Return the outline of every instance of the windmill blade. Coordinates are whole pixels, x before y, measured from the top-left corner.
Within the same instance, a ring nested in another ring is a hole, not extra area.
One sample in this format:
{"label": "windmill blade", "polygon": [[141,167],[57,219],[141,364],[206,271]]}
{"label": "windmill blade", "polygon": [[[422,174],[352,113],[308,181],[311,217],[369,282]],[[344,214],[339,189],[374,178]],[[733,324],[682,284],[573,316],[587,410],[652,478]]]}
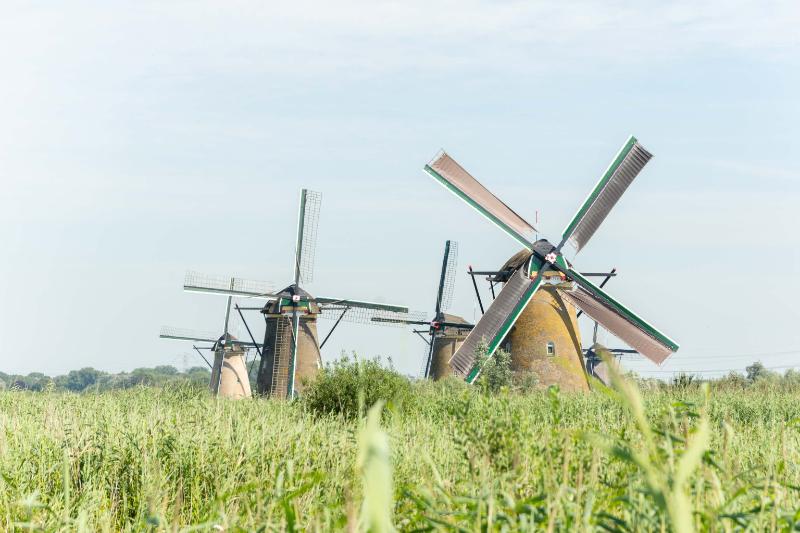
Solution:
{"label": "windmill blade", "polygon": [[508,333],[541,284],[544,279],[540,272],[534,279],[530,279],[527,265],[513,273],[493,302],[469,334],[459,349],[450,360],[450,365],[456,374],[463,376],[470,384],[478,377],[480,370],[476,364],[476,351],[482,340],[488,344],[487,357],[491,357]]}
{"label": "windmill blade", "polygon": [[298,216],[298,223],[295,253],[294,284],[307,283],[313,281],[313,272],[321,198],[321,193],[302,188]]}
{"label": "windmill blade", "polygon": [[656,363],[660,364],[680,348],[678,344],[636,315],[601,289],[590,282],[584,277],[570,268],[568,275],[576,283],[576,287],[571,291],[563,290],[559,291],[567,301],[580,309],[614,335],[626,343],[647,358]]}
{"label": "windmill blade", "polygon": [[[401,311],[395,311],[381,308],[350,305],[349,301],[320,304],[320,317],[324,319],[337,320],[341,318],[343,322],[401,327],[411,324],[429,325],[424,312],[410,311],[405,308],[400,307]],[[347,311],[342,317],[342,312]]]}
{"label": "windmill blade", "polygon": [[197,342],[209,342],[214,343],[218,340],[219,335],[213,332],[198,331],[189,329],[172,327],[168,326],[163,326],[160,331],[159,338],[173,339],[178,340],[185,340]]}
{"label": "windmill blade", "polygon": [[426,320],[415,320],[403,318],[393,318],[379,317],[375,316],[370,319],[372,322],[376,322],[384,324],[391,324],[414,325],[424,325],[429,326],[430,322]]}
{"label": "windmill blade", "polygon": [[430,377],[431,372],[432,358],[435,345],[435,335],[432,334],[430,340],[425,361],[425,365],[424,369],[423,376],[426,379]]}
{"label": "windmill blade", "polygon": [[230,314],[232,302],[233,297],[229,295],[227,299],[227,303],[226,312],[225,316],[223,333],[226,340],[229,332]]}
{"label": "windmill blade", "polygon": [[408,307],[395,305],[349,299],[332,298],[324,297],[317,297],[313,299],[320,304],[334,304],[336,305],[357,308],[373,309],[379,311],[385,311],[397,313],[408,313],[409,311]]}
{"label": "windmill blade", "polygon": [[[163,326],[160,331],[159,338],[190,341],[197,342],[205,342],[216,343],[219,339],[219,334],[212,332],[202,331],[198,331],[190,329],[167,326]],[[230,340],[227,342],[238,346],[255,348],[261,346],[255,343],[236,340]]]}
{"label": "windmill blade", "polygon": [[531,249],[536,238],[537,230],[509,207],[495,196],[446,153],[442,152],[424,167],[425,172],[457,196],[524,246]]}
{"label": "windmill blade", "polygon": [[[370,321],[386,324],[418,325],[431,326],[431,322],[426,320],[422,320],[399,318],[393,318],[373,317]],[[436,322],[440,328],[473,329],[475,326],[471,324],[465,323],[441,321]],[[424,313],[419,313],[420,317],[424,316]]]}
{"label": "windmill blade", "polygon": [[274,284],[265,281],[251,280],[233,277],[223,277],[210,275],[192,271],[187,271],[184,283],[184,291],[247,297],[262,298],[268,299],[276,297]]}
{"label": "windmill blade", "polygon": [[299,315],[296,305],[292,314],[291,332],[292,332],[288,379],[287,384],[287,399],[294,399],[295,377],[297,358],[298,339],[299,331]]}
{"label": "windmill blade", "polygon": [[576,253],[582,249],[593,235],[622,195],[647,163],[652,158],[652,154],[639,144],[636,138],[631,136],[618,153],[597,184],[579,209],[562,234],[562,241],[558,249],[568,242],[576,249]]}
{"label": "windmill blade", "polygon": [[457,242],[448,240],[445,245],[436,304],[436,313],[437,317],[442,311],[448,310],[452,302],[452,296],[454,284],[455,271],[457,263],[458,247]]}

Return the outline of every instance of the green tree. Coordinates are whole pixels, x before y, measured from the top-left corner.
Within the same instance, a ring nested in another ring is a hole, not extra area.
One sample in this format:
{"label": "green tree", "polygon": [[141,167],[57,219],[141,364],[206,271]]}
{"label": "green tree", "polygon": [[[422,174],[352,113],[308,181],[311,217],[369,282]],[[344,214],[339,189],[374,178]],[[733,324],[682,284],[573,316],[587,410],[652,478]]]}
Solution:
{"label": "green tree", "polygon": [[766,369],[763,364],[759,360],[746,368],[747,379],[752,383],[770,377],[773,373]]}
{"label": "green tree", "polygon": [[76,371],[70,371],[65,378],[62,385],[68,390],[75,392],[80,392],[95,384],[103,373],[102,372],[90,367],[85,367]]}
{"label": "green tree", "polygon": [[175,376],[179,373],[177,369],[173,366],[169,365],[162,365],[154,367],[152,370],[156,374],[168,376]]}
{"label": "green tree", "polygon": [[24,377],[23,380],[25,383],[27,389],[35,391],[42,391],[52,380],[51,378],[42,373],[37,372],[33,372]]}

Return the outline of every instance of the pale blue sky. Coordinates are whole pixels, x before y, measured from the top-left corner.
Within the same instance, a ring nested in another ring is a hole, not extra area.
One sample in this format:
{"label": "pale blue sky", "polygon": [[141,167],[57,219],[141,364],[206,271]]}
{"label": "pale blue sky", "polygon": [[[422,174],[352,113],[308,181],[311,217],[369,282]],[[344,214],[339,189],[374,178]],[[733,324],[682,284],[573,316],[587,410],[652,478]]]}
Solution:
{"label": "pale blue sky", "polygon": [[[797,207],[800,203],[800,43],[798,2],[720,1],[575,3],[452,1],[276,3],[238,2],[4,2],[0,10],[0,175],[3,185],[0,332],[5,340],[0,371],[57,373],[84,366],[115,370],[160,364],[200,363],[187,345],[157,339],[162,323],[208,330],[220,327],[225,299],[180,291],[185,269],[289,283],[298,191],[303,186],[323,192],[316,281],[307,288],[316,294],[380,300],[431,310],[444,240],[460,242],[460,267],[495,268],[518,249],[513,242],[435,184],[420,168],[443,147],[507,203],[530,220],[539,209],[543,234],[554,240],[621,144],[633,133],[656,155],[588,246],[573,260],[584,271],[618,267],[622,275],[608,285],[610,292],[681,343],[681,351],[660,369],[646,362],[629,365],[640,372],[744,367],[755,353],[792,352],[761,357],[766,366],[800,365],[800,329],[797,325],[800,265]],[[348,326],[337,332],[322,356],[331,361],[342,349],[392,357],[398,369],[416,373],[423,353],[422,342],[400,329]],[[466,275],[457,277],[454,311],[472,320],[475,301]]]}

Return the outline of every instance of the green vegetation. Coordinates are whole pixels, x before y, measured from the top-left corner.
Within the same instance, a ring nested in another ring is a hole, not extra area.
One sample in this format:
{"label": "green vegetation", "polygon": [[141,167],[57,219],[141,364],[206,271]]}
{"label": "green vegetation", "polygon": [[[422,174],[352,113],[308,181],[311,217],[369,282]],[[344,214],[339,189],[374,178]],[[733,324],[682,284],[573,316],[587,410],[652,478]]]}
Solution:
{"label": "green vegetation", "polygon": [[480,390],[488,394],[495,394],[503,390],[523,393],[532,391],[536,389],[538,382],[537,376],[532,372],[521,374],[514,373],[511,368],[511,353],[501,348],[497,349],[490,359],[485,356],[489,346],[480,342],[476,350],[478,363],[481,368],[481,372],[475,383]]}
{"label": "green vegetation", "polygon": [[[800,519],[800,385],[760,377],[750,383],[700,385],[695,382],[653,387],[620,383],[615,391],[569,396],[554,389],[523,393],[512,387],[467,387],[456,380],[402,385],[408,399],[372,409],[368,420],[344,409],[341,414],[320,414],[309,396],[297,403],[264,399],[238,402],[212,399],[202,388],[175,386],[77,394],[46,389],[42,392],[11,390],[0,392],[0,530],[129,531],[389,530],[496,531],[507,530],[591,531],[798,530]],[[359,382],[352,363],[323,374],[328,390],[345,390],[332,377]],[[361,362],[357,372],[372,369],[370,362]],[[380,378],[403,380],[390,373]]]}
{"label": "green vegetation", "polygon": [[72,371],[67,374],[54,377],[50,377],[40,373],[31,373],[27,375],[11,375],[0,372],[0,389],[10,388],[34,391],[55,390],[78,392],[94,392],[145,386],[154,386],[158,387],[190,384],[206,386],[210,379],[210,372],[207,367],[192,367],[181,373],[173,366],[164,365],[151,368],[137,368],[130,372],[112,373],[103,372],[90,367]]}
{"label": "green vegetation", "polygon": [[320,415],[340,415],[351,419],[364,414],[365,409],[381,401],[392,407],[399,407],[408,402],[411,395],[411,385],[408,380],[391,369],[383,367],[377,359],[360,360],[356,357],[352,361],[345,356],[323,368],[313,382],[307,385],[303,393],[303,403],[310,411]]}

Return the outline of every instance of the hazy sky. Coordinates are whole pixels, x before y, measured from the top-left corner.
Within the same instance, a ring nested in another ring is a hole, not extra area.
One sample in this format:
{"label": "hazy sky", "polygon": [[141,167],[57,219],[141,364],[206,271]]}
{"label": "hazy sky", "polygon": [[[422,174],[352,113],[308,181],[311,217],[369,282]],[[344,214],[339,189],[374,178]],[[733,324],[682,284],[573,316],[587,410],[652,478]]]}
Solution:
{"label": "hazy sky", "polygon": [[[797,1],[625,2],[515,2],[412,0],[400,2],[3,2],[0,9],[0,147],[1,337],[0,371],[59,373],[86,365],[113,371],[160,364],[201,364],[188,344],[157,339],[161,324],[210,330],[221,329],[225,298],[181,292],[185,269],[290,283],[298,191],[303,186],[323,193],[314,294],[380,300],[432,311],[444,240],[460,243],[460,266],[453,311],[472,321],[476,307],[465,265],[496,269],[519,247],[425,175],[420,169],[442,147],[529,221],[538,209],[542,234],[554,241],[627,136],[634,133],[655,156],[587,247],[572,261],[583,271],[617,267],[622,275],[608,284],[608,291],[681,343],[681,350],[661,368],[642,362],[628,365],[647,375],[676,370],[741,368],[759,356],[767,366],[800,365],[798,206],[800,202],[800,5]],[[343,350],[392,357],[399,370],[415,373],[421,365],[424,343],[405,330],[350,325],[337,330],[322,356],[331,361]]]}

